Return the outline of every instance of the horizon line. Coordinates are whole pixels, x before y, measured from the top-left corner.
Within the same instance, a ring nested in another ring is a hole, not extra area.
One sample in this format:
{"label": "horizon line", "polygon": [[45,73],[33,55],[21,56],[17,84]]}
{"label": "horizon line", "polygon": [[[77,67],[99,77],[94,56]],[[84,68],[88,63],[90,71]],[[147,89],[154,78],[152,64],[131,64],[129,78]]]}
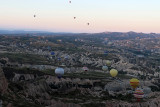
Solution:
{"label": "horizon line", "polygon": [[152,32],[138,32],[130,30],[131,31],[109,31],[95,32],[67,32],[63,31],[65,32],[61,31],[60,32],[58,31],[59,32],[47,30],[33,29],[12,29],[0,28],[0,31],[10,31],[10,32],[14,31],[12,32],[17,31],[31,32],[47,33],[69,33],[76,34],[83,33],[90,34],[103,33],[111,33],[115,32],[120,33],[127,33],[132,32],[137,33],[150,34],[154,33],[155,34],[160,34],[160,33]]}

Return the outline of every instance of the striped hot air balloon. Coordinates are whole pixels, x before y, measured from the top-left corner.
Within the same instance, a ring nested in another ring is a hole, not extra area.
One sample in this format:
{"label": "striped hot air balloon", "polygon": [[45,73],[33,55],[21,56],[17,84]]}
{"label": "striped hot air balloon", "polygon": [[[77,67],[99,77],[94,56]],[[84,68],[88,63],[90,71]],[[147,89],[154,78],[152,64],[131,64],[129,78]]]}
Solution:
{"label": "striped hot air balloon", "polygon": [[133,86],[131,87],[135,89],[136,88],[139,86],[139,80],[135,78],[132,78],[130,81],[130,85]]}
{"label": "striped hot air balloon", "polygon": [[133,94],[136,99],[138,100],[136,101],[141,101],[139,100],[143,99],[144,95],[144,93],[142,89],[141,88],[137,88],[134,93],[135,94]]}

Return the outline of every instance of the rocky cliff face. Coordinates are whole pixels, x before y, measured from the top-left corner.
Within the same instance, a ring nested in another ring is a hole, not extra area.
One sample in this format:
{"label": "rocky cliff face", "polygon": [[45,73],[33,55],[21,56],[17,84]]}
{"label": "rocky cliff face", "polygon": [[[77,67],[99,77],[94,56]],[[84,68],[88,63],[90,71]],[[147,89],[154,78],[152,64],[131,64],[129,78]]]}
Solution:
{"label": "rocky cliff face", "polygon": [[2,95],[7,92],[8,87],[8,83],[5,77],[2,69],[0,67],[0,92]]}
{"label": "rocky cliff face", "polygon": [[[151,99],[144,102],[144,101],[137,102],[139,101],[132,103],[121,101],[115,101],[117,100],[113,101],[107,101],[106,103],[106,107],[160,107],[160,97],[156,97],[158,98]],[[155,93],[159,95],[160,93]]]}
{"label": "rocky cliff face", "polygon": [[[129,82],[128,80],[118,81],[113,79],[105,78],[101,79],[95,78],[88,79],[75,77],[73,75],[72,78],[66,77],[59,79],[55,76],[48,75],[46,74],[42,75],[34,74],[14,73],[14,76],[9,76],[10,78],[8,92],[9,94],[6,96],[11,96],[5,100],[7,100],[6,107],[8,103],[10,107],[14,107],[22,105],[25,107],[26,104],[31,105],[35,107],[82,107],[80,106],[87,107],[93,107],[91,106],[95,105],[98,107],[149,107],[147,106],[155,107],[159,107],[160,101],[159,102],[160,96],[159,98],[160,93],[156,92],[158,93],[152,92],[152,93],[147,96],[149,97],[144,98],[143,102],[139,103],[138,103],[134,97],[129,95],[131,94],[129,93],[127,88],[130,88]],[[2,88],[1,92],[5,93],[7,89],[7,82],[2,71],[0,73],[2,86],[1,85],[0,89]],[[149,81],[144,84],[153,85]],[[134,99],[129,101],[128,100],[128,99]],[[91,74],[87,76],[93,76]]]}

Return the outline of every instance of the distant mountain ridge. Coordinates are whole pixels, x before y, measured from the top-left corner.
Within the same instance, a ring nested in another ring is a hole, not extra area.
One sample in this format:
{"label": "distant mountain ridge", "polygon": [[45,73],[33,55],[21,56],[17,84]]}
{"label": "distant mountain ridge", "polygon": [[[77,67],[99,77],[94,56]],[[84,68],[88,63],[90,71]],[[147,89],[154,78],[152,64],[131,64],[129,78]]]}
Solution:
{"label": "distant mountain ridge", "polygon": [[53,32],[43,31],[31,31],[27,30],[29,31],[25,30],[0,30],[0,34],[22,34],[31,33],[29,34],[33,33],[31,34],[36,33],[51,33]]}
{"label": "distant mountain ridge", "polygon": [[140,38],[138,39],[145,38],[155,38],[160,37],[160,34],[152,33],[144,33],[130,32],[103,32],[101,33],[96,33],[91,35],[94,36],[98,36],[104,38],[108,38],[110,40],[124,40],[133,39]]}
{"label": "distant mountain ridge", "polygon": [[22,34],[38,34],[40,36],[41,34],[41,36],[45,34],[47,37],[47,35],[51,35],[53,34],[57,36],[79,36],[77,35],[82,36],[91,36],[100,37],[107,38],[111,40],[119,40],[134,39],[137,37],[142,38],[155,38],[160,37],[160,34],[156,33],[140,33],[131,31],[129,32],[109,32],[93,33],[79,33],[63,32],[57,32],[41,31],[25,30],[1,30],[0,28],[0,34],[12,34],[10,35],[19,34],[17,35]]}

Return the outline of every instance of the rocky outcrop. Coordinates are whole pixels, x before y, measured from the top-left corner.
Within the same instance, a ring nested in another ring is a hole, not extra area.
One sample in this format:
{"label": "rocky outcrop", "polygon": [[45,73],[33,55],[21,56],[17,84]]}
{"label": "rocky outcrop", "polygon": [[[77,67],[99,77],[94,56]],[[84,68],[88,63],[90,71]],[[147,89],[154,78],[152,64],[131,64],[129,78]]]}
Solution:
{"label": "rocky outcrop", "polygon": [[2,95],[7,92],[8,87],[8,83],[5,77],[2,69],[0,67],[0,92]]}
{"label": "rocky outcrop", "polygon": [[25,80],[34,80],[37,76],[38,75],[28,74],[19,74],[15,73],[15,75],[13,79],[11,80],[14,82]]}
{"label": "rocky outcrop", "polygon": [[37,98],[35,97],[40,96],[44,98],[45,99],[49,100],[50,99],[50,95],[48,93],[51,89],[50,88],[46,82],[42,79],[42,80],[37,81],[32,83],[27,83],[26,86],[27,88],[24,90],[26,94],[26,98],[27,97],[31,96]]}
{"label": "rocky outcrop", "polygon": [[106,101],[106,107],[160,107],[160,97],[157,97],[157,98],[150,100],[152,99],[145,101],[142,102],[141,100],[140,102],[136,101],[133,103],[131,103],[123,101],[115,101],[117,100],[111,101]]}
{"label": "rocky outcrop", "polygon": [[[107,107],[145,107],[150,106],[155,107],[159,107],[160,102],[159,101],[159,97],[157,93],[153,94],[148,88],[145,93],[149,94],[144,98],[144,102],[140,103],[140,104],[136,102],[136,98],[133,98],[135,101],[132,103],[127,102],[130,97],[130,96],[133,92],[130,86],[128,79],[121,80],[115,79],[114,80],[109,78],[101,80],[102,79],[93,79],[75,78],[71,77],[73,78],[66,77],[59,79],[55,76],[47,75],[43,75],[35,77],[34,74],[21,74],[15,73],[14,77],[11,80],[14,87],[11,91],[20,97],[24,99],[35,104],[40,105],[47,107],[80,107],[85,104],[90,104],[91,102],[101,104],[105,102],[106,102],[105,106]],[[147,86],[153,85],[150,81],[146,81],[141,83],[142,86],[146,84],[148,84]],[[22,81],[18,79],[22,76]],[[98,100],[101,99],[101,102]],[[94,100],[95,102],[91,101]],[[100,107],[106,107],[102,106]],[[154,99],[152,98],[155,97]],[[108,101],[105,100],[110,100]]]}
{"label": "rocky outcrop", "polygon": [[53,100],[50,102],[50,106],[44,106],[47,107],[82,107],[80,105],[72,103],[64,103],[60,101],[57,102]]}

